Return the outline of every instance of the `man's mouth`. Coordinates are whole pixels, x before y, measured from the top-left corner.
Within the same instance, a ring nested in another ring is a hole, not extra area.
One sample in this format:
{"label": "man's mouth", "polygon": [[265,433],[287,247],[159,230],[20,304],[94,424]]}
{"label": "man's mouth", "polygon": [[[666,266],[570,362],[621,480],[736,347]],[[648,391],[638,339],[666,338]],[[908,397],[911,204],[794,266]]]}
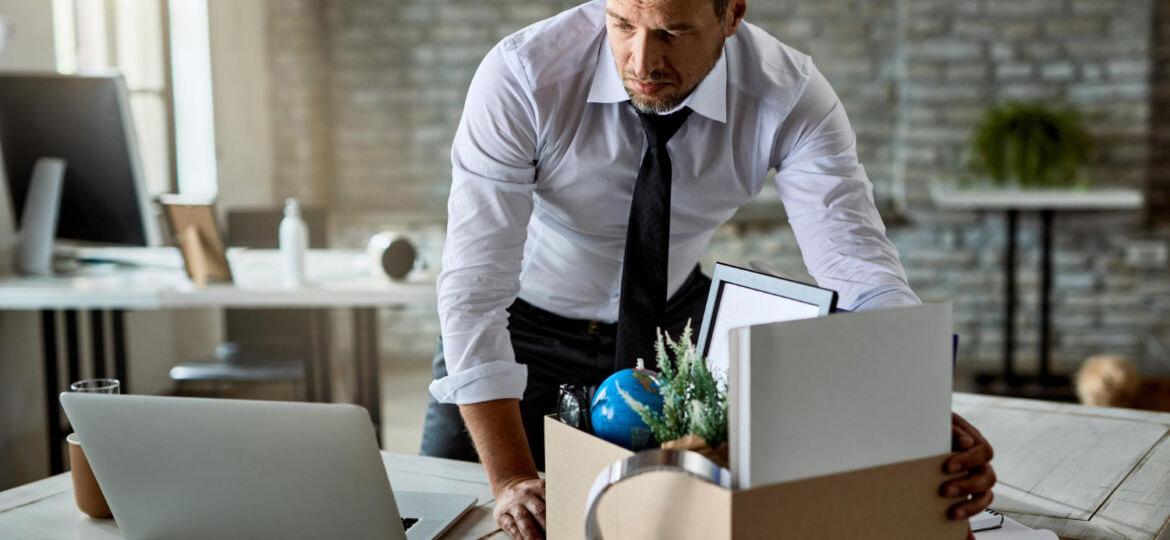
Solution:
{"label": "man's mouth", "polygon": [[654,95],[671,84],[664,81],[649,82],[645,82],[635,79],[628,79],[630,85],[637,93],[645,95]]}

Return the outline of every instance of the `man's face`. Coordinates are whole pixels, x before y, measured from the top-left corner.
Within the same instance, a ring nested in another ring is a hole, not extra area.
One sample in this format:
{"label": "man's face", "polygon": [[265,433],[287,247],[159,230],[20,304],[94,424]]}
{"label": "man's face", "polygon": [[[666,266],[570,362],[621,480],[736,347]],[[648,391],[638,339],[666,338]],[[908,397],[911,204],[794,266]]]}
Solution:
{"label": "man's face", "polygon": [[608,36],[623,84],[635,107],[642,112],[666,112],[680,105],[710,71],[720,56],[725,39],[733,33],[739,17],[727,17],[722,22],[716,14],[709,0],[608,0],[606,5]]}

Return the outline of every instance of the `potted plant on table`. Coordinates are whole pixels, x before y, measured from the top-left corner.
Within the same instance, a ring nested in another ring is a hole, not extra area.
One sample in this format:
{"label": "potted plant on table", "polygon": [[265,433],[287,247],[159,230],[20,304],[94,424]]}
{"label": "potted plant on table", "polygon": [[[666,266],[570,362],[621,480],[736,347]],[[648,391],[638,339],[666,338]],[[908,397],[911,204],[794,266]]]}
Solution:
{"label": "potted plant on table", "polygon": [[962,179],[966,185],[977,179],[989,179],[999,187],[1044,188],[1084,187],[1089,184],[1082,169],[1093,146],[1092,139],[1085,129],[1079,114],[1073,111],[1035,103],[1008,103],[993,107],[986,111],[973,133],[969,145],[966,162],[969,174]]}

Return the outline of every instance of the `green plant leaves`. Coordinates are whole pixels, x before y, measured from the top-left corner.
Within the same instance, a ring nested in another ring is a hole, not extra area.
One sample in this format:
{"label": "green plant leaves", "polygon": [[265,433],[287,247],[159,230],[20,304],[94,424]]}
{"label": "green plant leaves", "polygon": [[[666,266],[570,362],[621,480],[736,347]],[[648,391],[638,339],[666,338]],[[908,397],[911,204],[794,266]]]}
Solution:
{"label": "green plant leaves", "polygon": [[726,388],[717,381],[708,369],[705,359],[695,350],[691,338],[692,331],[689,321],[683,333],[676,342],[659,329],[656,345],[656,355],[659,371],[659,389],[663,399],[662,414],[656,414],[645,407],[633,407],[660,442],[676,440],[690,434],[701,436],[710,447],[714,448],[727,440],[728,405]]}
{"label": "green plant leaves", "polygon": [[1009,103],[988,109],[972,134],[969,150],[968,166],[973,173],[987,176],[1000,185],[1013,184],[1025,187],[1056,187],[1073,185],[1093,146],[1091,137],[1084,129],[1079,115],[1074,111],[1057,109],[1043,104]]}

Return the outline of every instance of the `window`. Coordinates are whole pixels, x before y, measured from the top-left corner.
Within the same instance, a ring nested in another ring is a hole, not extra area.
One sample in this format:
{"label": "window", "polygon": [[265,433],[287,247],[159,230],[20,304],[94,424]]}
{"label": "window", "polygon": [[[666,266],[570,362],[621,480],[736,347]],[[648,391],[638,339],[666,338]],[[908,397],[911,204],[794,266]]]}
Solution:
{"label": "window", "polygon": [[[214,142],[206,0],[54,0],[54,16],[57,36],[58,70],[64,73],[82,73],[115,69],[125,76],[147,187],[151,195],[176,192],[193,195],[215,196],[216,188]],[[171,21],[183,21],[172,26]]]}

